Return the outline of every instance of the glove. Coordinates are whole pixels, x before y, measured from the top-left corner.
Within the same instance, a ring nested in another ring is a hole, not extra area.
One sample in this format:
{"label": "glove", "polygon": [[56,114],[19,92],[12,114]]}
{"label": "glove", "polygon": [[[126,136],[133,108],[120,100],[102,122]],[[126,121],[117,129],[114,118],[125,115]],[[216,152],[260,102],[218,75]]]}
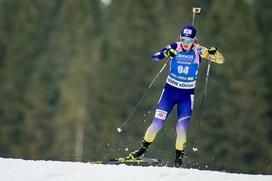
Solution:
{"label": "glove", "polygon": [[214,55],[216,53],[217,49],[216,47],[211,47],[208,49],[208,53],[212,55]]}
{"label": "glove", "polygon": [[164,51],[164,56],[167,57],[173,57],[177,56],[177,53],[174,49],[170,48]]}

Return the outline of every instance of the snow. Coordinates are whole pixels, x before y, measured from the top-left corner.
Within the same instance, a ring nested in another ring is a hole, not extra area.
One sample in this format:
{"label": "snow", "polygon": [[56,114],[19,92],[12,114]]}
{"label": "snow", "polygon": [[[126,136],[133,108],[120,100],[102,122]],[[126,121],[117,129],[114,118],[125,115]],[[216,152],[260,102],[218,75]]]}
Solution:
{"label": "snow", "polygon": [[202,171],[195,169],[183,169],[164,167],[140,167],[121,165],[94,165],[86,163],[74,162],[46,161],[36,161],[16,159],[10,159],[0,158],[0,180],[3,181],[176,181],[180,180],[193,181],[272,181],[272,175],[259,175],[237,174],[214,171]]}

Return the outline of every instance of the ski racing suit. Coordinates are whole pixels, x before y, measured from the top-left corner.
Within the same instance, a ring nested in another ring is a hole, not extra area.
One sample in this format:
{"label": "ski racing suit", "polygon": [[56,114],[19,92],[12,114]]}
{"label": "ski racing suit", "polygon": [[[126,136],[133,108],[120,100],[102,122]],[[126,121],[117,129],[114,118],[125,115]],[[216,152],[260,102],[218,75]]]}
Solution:
{"label": "ski racing suit", "polygon": [[202,58],[207,58],[207,48],[199,46],[198,48],[192,47],[189,51],[185,51],[182,47],[181,42],[176,42],[166,46],[160,51],[153,54],[151,59],[154,61],[158,61],[165,58],[164,52],[168,49],[174,49],[177,53],[176,57],[171,58],[170,63],[170,68],[167,79],[166,78],[166,83],[159,99],[155,113],[151,124],[145,133],[144,140],[151,143],[153,142],[156,136],[157,132],[161,129],[164,124],[166,119],[174,106],[177,105],[177,111],[178,115],[177,118],[176,131],[177,135],[176,140],[176,150],[184,150],[184,144],[186,141],[186,131],[192,114],[194,98],[194,91],[196,83],[198,72],[199,66]]}

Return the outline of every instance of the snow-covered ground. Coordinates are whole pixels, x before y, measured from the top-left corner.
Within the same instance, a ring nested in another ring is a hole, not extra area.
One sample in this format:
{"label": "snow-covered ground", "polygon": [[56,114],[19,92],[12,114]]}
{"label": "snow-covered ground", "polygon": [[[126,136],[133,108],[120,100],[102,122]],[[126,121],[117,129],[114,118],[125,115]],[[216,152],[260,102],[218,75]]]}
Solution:
{"label": "snow-covered ground", "polygon": [[181,180],[188,181],[272,181],[272,175],[258,175],[236,174],[212,171],[202,171],[195,169],[182,169],[163,167],[140,167],[121,165],[93,165],[85,163],[73,162],[47,161],[30,161],[18,159],[8,159],[0,158],[0,180],[3,181],[183,181]]}

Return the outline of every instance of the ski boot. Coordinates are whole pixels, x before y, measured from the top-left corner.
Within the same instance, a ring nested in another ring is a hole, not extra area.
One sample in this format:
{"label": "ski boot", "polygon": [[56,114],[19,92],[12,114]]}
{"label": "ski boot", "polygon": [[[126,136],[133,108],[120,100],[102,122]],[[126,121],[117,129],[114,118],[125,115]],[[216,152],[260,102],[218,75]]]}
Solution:
{"label": "ski boot", "polygon": [[126,159],[130,159],[133,160],[138,159],[143,157],[145,152],[147,151],[148,147],[151,143],[149,142],[147,142],[144,140],[143,139],[141,147],[138,149],[130,153],[126,158]]}
{"label": "ski boot", "polygon": [[175,166],[176,168],[180,168],[182,165],[182,159],[183,159],[185,154],[185,150],[176,150],[176,157],[174,161]]}

